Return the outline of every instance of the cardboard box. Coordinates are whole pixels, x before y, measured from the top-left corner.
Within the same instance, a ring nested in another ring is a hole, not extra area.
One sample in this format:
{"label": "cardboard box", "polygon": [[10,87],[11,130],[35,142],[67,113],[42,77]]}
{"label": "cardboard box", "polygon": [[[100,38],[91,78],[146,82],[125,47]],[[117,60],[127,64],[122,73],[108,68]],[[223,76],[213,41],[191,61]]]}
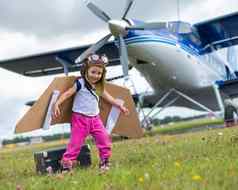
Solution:
{"label": "cardboard box", "polygon": [[[74,84],[76,77],[74,76],[70,76],[68,77],[56,77],[45,91],[26,114],[19,121],[16,126],[15,132],[18,133],[26,132],[42,128],[44,123],[49,104],[53,91],[58,90],[61,94]],[[112,132],[113,133],[123,136],[134,138],[138,138],[143,136],[143,131],[140,125],[139,119],[135,107],[132,97],[130,93],[129,89],[116,85],[110,83],[106,83],[105,87],[110,94],[114,97],[124,100],[124,105],[128,108],[130,112],[129,116],[126,116],[121,113]],[[62,115],[56,119],[52,119],[51,123],[52,125],[60,123],[69,123],[71,118],[72,110],[73,97],[64,102],[61,107]],[[100,114],[105,126],[106,126],[107,117],[113,106],[101,98],[100,101]]]}

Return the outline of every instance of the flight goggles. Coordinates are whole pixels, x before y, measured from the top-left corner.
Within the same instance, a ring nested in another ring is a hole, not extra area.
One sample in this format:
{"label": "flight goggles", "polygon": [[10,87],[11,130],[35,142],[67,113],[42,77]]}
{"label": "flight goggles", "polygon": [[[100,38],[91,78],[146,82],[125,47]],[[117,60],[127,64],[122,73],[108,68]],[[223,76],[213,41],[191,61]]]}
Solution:
{"label": "flight goggles", "polygon": [[96,54],[92,54],[88,56],[87,59],[89,63],[96,64],[108,64],[108,59],[106,55],[104,54],[100,56],[101,55]]}

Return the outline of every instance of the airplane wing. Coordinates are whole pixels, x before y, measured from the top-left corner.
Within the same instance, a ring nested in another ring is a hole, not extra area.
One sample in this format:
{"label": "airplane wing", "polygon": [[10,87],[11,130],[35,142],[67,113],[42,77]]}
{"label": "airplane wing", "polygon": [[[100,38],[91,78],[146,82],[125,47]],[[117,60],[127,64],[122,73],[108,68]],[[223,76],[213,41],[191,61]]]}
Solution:
{"label": "airplane wing", "polygon": [[238,12],[220,17],[214,19],[199,23],[193,25],[197,31],[200,37],[201,43],[202,45],[201,54],[204,54],[212,52],[212,51],[231,46],[238,44]]}
{"label": "airplane wing", "polygon": [[[0,67],[26,76],[34,77],[54,74],[64,73],[64,68],[62,62],[68,66],[68,72],[76,71],[80,71],[81,64],[74,64],[74,60],[91,45],[76,47],[72,48],[54,51],[23,57],[14,59],[4,60],[0,60]],[[102,47],[97,53],[104,53],[108,56],[109,60],[109,66],[119,65],[120,63],[117,46],[116,48],[114,42],[109,42]]]}

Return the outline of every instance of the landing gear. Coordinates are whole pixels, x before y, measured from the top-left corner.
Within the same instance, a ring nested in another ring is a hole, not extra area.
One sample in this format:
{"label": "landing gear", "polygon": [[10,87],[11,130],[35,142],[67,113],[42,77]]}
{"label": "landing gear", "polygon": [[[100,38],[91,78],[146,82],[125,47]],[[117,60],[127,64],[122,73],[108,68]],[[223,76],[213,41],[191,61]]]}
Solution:
{"label": "landing gear", "polygon": [[224,113],[224,117],[225,127],[230,127],[234,126],[236,122],[235,119],[234,115],[237,114],[237,109],[235,105],[234,106],[232,100],[228,99],[224,101],[225,110]]}
{"label": "landing gear", "polygon": [[[161,111],[170,106],[174,103],[181,97],[187,100],[193,104],[197,105],[199,107],[203,110],[208,111],[206,112],[211,113],[216,117],[220,117],[220,114],[216,112],[213,111],[207,107],[200,103],[183,93],[178,90],[173,88],[174,89],[170,89],[163,97],[158,100],[156,104],[155,103],[151,110],[146,116],[145,114],[143,121],[153,121],[153,120]],[[152,112],[162,104],[171,94],[176,94],[175,98],[174,98],[166,104],[160,108],[157,112],[152,114]],[[144,129],[151,128],[152,122],[144,122]]]}
{"label": "landing gear", "polygon": [[[231,79],[233,80],[220,81],[216,82],[216,88],[217,93],[220,98],[218,99],[224,100],[224,110],[223,108],[224,114],[224,126],[226,127],[230,127],[235,125],[236,123],[235,115],[238,115],[238,92],[238,79]],[[221,95],[223,95],[224,98],[223,99]]]}

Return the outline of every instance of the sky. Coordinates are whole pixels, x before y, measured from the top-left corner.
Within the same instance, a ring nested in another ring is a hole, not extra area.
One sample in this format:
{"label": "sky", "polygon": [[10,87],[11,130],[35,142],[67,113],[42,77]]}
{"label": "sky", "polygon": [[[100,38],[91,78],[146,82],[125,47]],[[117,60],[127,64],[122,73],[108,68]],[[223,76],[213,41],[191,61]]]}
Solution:
{"label": "sky", "polygon": [[[86,7],[83,0],[37,0],[39,1],[25,0],[21,1],[15,0],[0,0],[0,60],[46,52],[52,50],[67,48],[86,44],[93,43],[105,35],[108,31],[107,25],[90,12]],[[238,5],[237,0],[142,0],[135,0],[135,1],[127,17],[147,21],[164,21],[181,20],[193,23],[199,22],[233,12],[238,11]],[[12,135],[17,121],[25,112],[28,108],[24,105],[27,101],[37,99],[46,88],[55,76],[32,78],[23,76],[0,68],[0,138]],[[126,0],[91,0],[113,18],[116,19],[120,18],[123,13]],[[146,83],[141,79],[140,85],[147,89]],[[137,77],[139,73],[132,72]]]}

